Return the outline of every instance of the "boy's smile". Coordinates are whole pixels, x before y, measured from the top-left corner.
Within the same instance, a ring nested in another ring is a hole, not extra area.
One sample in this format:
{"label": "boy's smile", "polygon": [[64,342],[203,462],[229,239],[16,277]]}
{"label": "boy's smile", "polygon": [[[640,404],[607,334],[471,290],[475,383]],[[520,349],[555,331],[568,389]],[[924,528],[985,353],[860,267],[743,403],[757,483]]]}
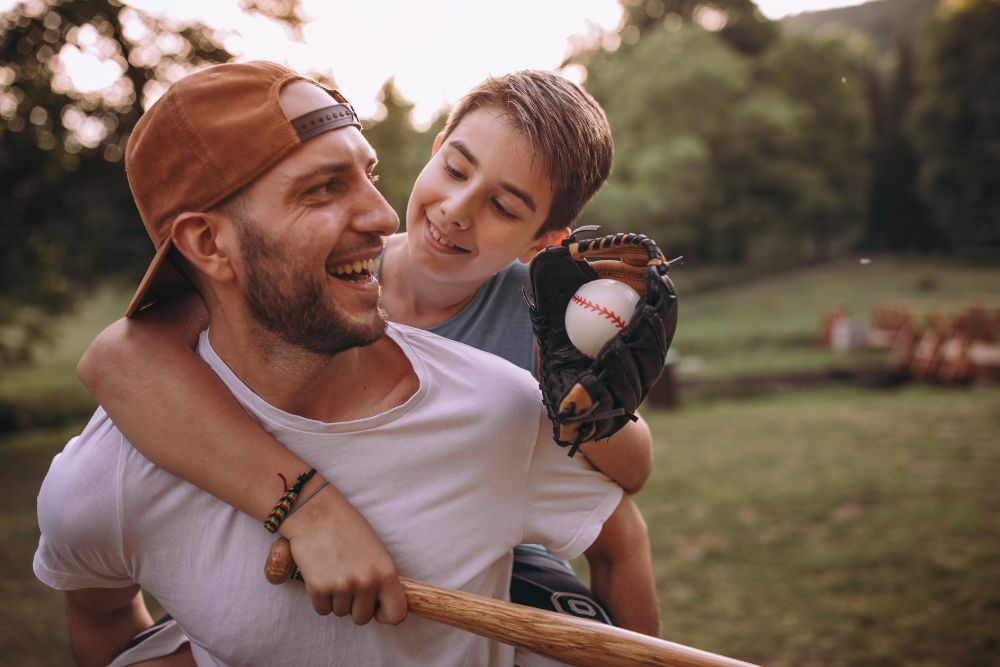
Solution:
{"label": "boy's smile", "polygon": [[415,183],[407,209],[407,230],[411,257],[417,268],[437,274],[449,282],[467,282],[482,283],[517,257],[530,258],[535,247],[545,247],[547,240],[534,237],[547,216],[553,197],[552,187],[537,156],[524,135],[490,109],[479,109],[468,114],[447,138],[438,137],[432,157]]}

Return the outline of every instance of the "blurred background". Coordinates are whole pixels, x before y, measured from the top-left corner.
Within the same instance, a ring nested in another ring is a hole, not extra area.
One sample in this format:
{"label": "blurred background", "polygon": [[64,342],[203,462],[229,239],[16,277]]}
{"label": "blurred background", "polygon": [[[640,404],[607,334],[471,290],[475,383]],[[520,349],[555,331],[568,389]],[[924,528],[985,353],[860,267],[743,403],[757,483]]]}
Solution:
{"label": "blurred background", "polygon": [[408,193],[450,105],[484,77],[526,67],[554,69],[585,86],[605,107],[614,131],[617,158],[611,179],[578,221],[612,230],[643,231],[687,263],[673,275],[681,295],[681,317],[670,365],[644,410],[656,433],[656,468],[637,500],[650,525],[665,638],[768,665],[1000,665],[1000,200],[1000,3],[995,0],[880,0],[866,3],[727,0],[595,0],[568,2],[402,2],[74,0],[0,1],[0,477],[6,498],[7,547],[0,553],[0,654],[7,665],[58,665],[70,663],[60,595],[36,582],[29,566],[38,537],[33,500],[52,456],[81,428],[95,405],[75,380],[74,363],[98,330],[121,314],[152,253],[127,189],[122,160],[129,129],[171,82],[212,63],[259,58],[275,59],[340,87],[366,119],[366,135],[381,155],[379,186],[403,219]]}

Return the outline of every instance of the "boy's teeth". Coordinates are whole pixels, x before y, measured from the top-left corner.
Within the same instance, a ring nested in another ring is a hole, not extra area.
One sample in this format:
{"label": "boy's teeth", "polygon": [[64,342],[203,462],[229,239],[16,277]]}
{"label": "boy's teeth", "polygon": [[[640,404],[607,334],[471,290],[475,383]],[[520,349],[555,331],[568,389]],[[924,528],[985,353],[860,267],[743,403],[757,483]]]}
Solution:
{"label": "boy's teeth", "polygon": [[433,226],[430,226],[429,229],[432,237],[438,242],[447,247],[455,247],[454,245],[442,237]]}

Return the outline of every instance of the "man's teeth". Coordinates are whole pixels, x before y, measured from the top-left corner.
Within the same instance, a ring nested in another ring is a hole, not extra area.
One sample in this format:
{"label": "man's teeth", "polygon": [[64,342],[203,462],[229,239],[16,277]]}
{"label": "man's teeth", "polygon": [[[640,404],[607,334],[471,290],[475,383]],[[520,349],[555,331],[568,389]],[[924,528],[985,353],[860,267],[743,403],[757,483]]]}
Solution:
{"label": "man's teeth", "polygon": [[330,269],[329,273],[336,275],[341,275],[355,273],[370,272],[374,271],[377,265],[377,257],[372,259],[360,260],[335,266]]}
{"label": "man's teeth", "polygon": [[434,240],[443,245],[450,248],[457,247],[442,236],[438,232],[433,225],[429,225],[428,228],[430,234]]}

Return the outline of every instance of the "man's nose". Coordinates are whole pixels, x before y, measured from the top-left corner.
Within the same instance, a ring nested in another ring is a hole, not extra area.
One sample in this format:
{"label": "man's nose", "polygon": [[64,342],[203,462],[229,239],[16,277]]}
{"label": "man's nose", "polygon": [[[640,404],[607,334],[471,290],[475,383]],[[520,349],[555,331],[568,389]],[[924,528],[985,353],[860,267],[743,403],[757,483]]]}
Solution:
{"label": "man's nose", "polygon": [[368,194],[363,200],[363,210],[355,217],[359,231],[375,232],[381,235],[389,235],[395,233],[399,227],[399,218],[396,212],[373,184],[367,184]]}

